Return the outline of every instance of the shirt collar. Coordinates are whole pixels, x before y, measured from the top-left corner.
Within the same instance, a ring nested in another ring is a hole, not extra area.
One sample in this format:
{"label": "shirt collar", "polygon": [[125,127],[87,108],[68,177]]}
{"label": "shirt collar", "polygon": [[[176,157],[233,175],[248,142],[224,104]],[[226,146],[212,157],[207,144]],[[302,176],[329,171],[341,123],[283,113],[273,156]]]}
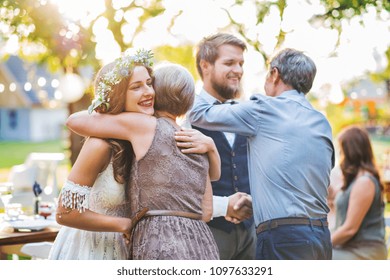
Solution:
{"label": "shirt collar", "polygon": [[301,103],[304,100],[306,100],[306,98],[304,94],[297,91],[297,90],[294,89],[292,90],[285,91],[278,96],[282,97],[295,100],[296,101]]}
{"label": "shirt collar", "polygon": [[[198,94],[208,102],[206,103],[213,104],[224,104],[210,94],[203,88],[202,88],[201,92]],[[234,100],[228,100],[223,103],[226,103],[233,104],[238,103]]]}
{"label": "shirt collar", "polygon": [[288,90],[281,93],[280,96],[304,96],[304,94],[303,93],[299,93],[297,90],[293,89],[292,90]]}
{"label": "shirt collar", "polygon": [[294,89],[293,90],[289,90],[282,93],[279,97],[282,97],[293,100],[301,104],[306,107],[312,107],[310,103],[306,98],[305,94],[301,93]]}
{"label": "shirt collar", "polygon": [[203,88],[202,89],[199,95],[200,96],[208,102],[206,103],[213,104],[217,101],[219,101],[216,98],[211,95]]}

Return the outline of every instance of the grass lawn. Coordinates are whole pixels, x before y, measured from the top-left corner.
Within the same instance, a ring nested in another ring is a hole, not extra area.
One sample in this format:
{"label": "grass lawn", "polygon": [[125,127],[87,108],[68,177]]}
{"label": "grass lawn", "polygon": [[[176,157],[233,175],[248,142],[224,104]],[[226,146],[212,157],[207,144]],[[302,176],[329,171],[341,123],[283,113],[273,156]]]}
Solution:
{"label": "grass lawn", "polygon": [[22,164],[26,159],[29,153],[36,152],[66,152],[63,141],[59,140],[54,141],[36,142],[0,142],[0,169],[10,168],[14,165]]}
{"label": "grass lawn", "polygon": [[[5,142],[7,141],[0,142],[0,182],[7,181],[10,170],[12,166],[22,164],[24,163],[28,155],[33,152],[61,152],[66,154],[70,153],[65,149],[65,142],[61,140],[55,140],[57,141],[33,142]],[[62,177],[66,177],[69,172],[70,164],[67,155],[65,160],[60,163],[59,170],[59,182],[62,182]]]}

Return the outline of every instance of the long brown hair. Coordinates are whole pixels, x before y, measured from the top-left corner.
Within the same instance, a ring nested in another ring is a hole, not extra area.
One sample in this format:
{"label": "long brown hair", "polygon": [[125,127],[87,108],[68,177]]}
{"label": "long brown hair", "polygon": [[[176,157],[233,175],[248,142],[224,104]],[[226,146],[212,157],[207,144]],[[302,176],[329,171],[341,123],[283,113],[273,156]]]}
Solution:
{"label": "long brown hair", "polygon": [[377,167],[376,167],[372,148],[368,133],[363,129],[356,126],[351,126],[344,129],[339,135],[338,140],[341,151],[340,166],[343,176],[343,183],[342,190],[346,190],[356,177],[360,170],[366,171],[370,173],[378,180],[381,191],[383,191],[383,185],[381,184],[380,177]]}
{"label": "long brown hair", "polygon": [[[111,139],[104,139],[111,145],[112,151],[112,161],[115,180],[119,183],[124,184],[126,198],[130,197],[128,192],[132,165],[135,156],[134,151],[131,143],[127,140]],[[106,99],[109,100],[109,109],[103,104],[95,109],[95,112],[111,114],[118,114],[125,111],[126,99],[126,95],[130,79],[133,73],[133,69],[129,69],[128,75],[122,79],[119,83],[113,86],[111,91],[107,93]],[[115,61],[102,67],[96,76],[94,85],[96,89],[101,77],[115,66]],[[146,68],[150,76],[152,77],[152,68],[141,65]]]}

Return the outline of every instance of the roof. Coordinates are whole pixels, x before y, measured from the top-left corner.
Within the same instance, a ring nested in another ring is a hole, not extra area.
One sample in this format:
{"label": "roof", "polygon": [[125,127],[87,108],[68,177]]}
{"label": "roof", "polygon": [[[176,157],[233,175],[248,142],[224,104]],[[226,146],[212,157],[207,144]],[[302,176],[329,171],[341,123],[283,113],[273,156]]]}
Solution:
{"label": "roof", "polygon": [[387,95],[387,91],[386,84],[385,82],[375,83],[368,79],[362,79],[350,89],[348,91],[348,96],[352,99],[356,100],[360,100],[385,99]]}
{"label": "roof", "polygon": [[[9,82],[14,81],[17,85],[22,93],[30,100],[32,104],[36,105],[41,104],[39,97],[38,92],[42,91],[46,92],[48,100],[54,99],[55,88],[52,87],[51,82],[55,77],[56,79],[58,75],[52,74],[47,70],[45,66],[41,66],[37,64],[29,62],[24,61],[16,56],[11,56],[5,61],[4,65],[8,71],[11,76]],[[39,86],[37,82],[39,78],[43,78],[47,81],[45,85]],[[26,90],[24,85],[28,82],[32,85],[31,90]]]}

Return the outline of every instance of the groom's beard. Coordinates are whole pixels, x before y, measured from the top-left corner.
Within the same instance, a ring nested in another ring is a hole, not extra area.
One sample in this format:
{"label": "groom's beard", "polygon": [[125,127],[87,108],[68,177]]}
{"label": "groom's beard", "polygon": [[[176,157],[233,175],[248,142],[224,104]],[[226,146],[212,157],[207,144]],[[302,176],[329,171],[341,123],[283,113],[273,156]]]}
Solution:
{"label": "groom's beard", "polygon": [[210,82],[212,87],[218,94],[220,96],[226,100],[235,99],[240,97],[241,95],[241,84],[239,88],[229,86],[229,85],[224,84],[220,83],[214,79],[212,78]]}

